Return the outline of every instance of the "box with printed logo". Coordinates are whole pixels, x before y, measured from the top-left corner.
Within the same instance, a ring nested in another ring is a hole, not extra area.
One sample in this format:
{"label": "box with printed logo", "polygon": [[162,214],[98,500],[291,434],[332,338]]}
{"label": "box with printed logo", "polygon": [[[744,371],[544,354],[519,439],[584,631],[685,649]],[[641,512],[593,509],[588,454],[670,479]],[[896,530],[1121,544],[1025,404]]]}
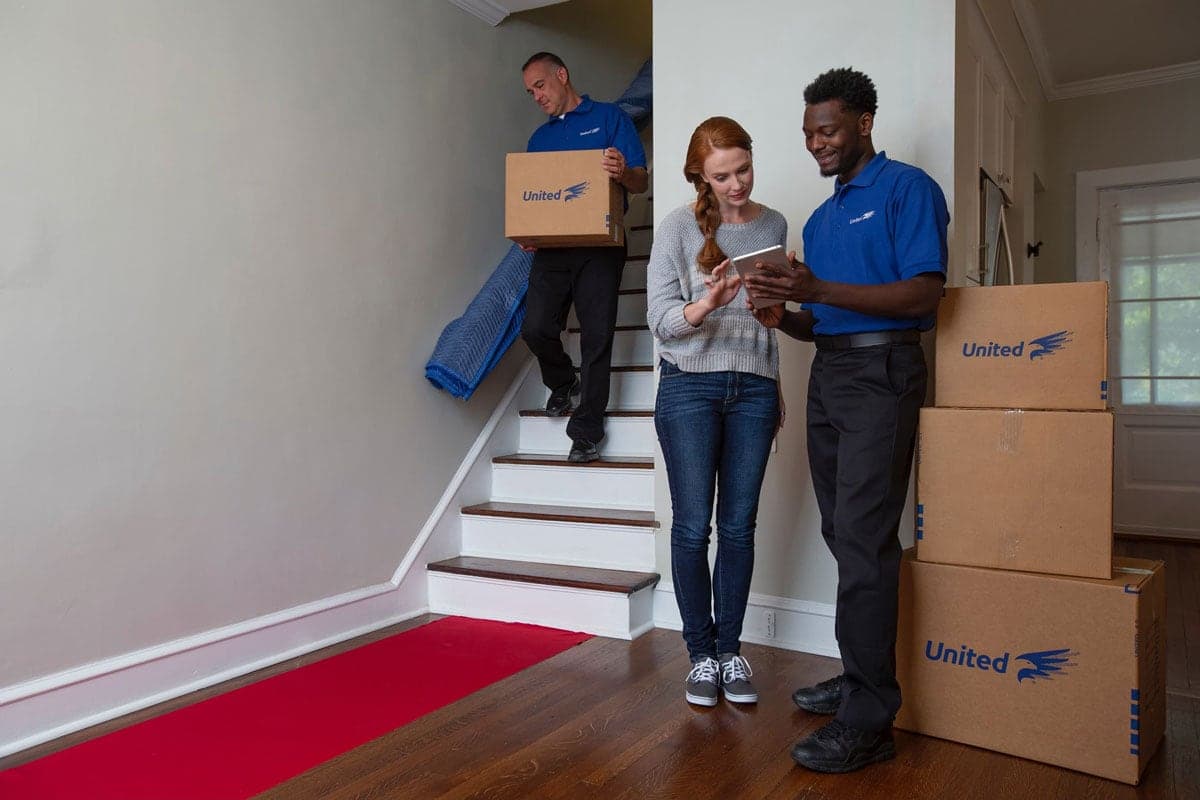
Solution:
{"label": "box with printed logo", "polygon": [[1113,577],[1106,581],[925,563],[915,560],[909,552],[902,563],[896,669],[904,700],[895,725],[908,730],[1135,784],[1163,737],[1166,711],[1165,582],[1163,562],[1117,558],[1112,565]]}
{"label": "box with printed logo", "polygon": [[1094,282],[947,289],[937,314],[935,390],[935,405],[946,407],[999,407],[1077,410],[1103,409],[1107,407],[1107,327],[1108,283]]}
{"label": "box with printed logo", "polygon": [[624,193],[602,167],[602,150],[511,153],[506,156],[505,237],[525,246],[550,248],[554,247],[622,245],[624,240],[623,215]]}
{"label": "box with printed logo", "polygon": [[924,561],[1108,579],[1112,554],[1112,493],[1113,415],[1109,412],[925,408],[921,409],[917,448],[917,556]]}

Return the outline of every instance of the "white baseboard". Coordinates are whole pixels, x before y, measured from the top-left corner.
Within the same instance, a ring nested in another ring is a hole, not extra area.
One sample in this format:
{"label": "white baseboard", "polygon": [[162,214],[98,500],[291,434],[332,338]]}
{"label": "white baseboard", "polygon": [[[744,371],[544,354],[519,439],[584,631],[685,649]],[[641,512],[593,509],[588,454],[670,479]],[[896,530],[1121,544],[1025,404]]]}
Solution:
{"label": "white baseboard", "polygon": [[[834,633],[834,605],[751,593],[744,620],[742,641],[789,650],[841,658]],[[672,586],[660,584],[654,595],[654,626],[674,630],[682,630],[682,623]],[[768,614],[773,614],[773,630],[769,629]]]}

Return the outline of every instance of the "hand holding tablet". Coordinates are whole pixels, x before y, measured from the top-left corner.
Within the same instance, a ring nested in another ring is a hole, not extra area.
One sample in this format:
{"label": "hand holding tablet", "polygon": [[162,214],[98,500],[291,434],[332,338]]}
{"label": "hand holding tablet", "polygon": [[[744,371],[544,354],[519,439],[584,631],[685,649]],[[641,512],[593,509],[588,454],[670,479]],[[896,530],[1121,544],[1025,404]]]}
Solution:
{"label": "hand holding tablet", "polygon": [[782,246],[776,245],[771,247],[749,253],[734,258],[730,261],[741,277],[746,288],[748,296],[754,308],[762,308],[777,305],[784,301],[777,299],[762,299],[756,296],[754,291],[746,283],[746,279],[759,272],[755,264],[760,263],[773,265],[785,270],[791,271],[792,267]]}

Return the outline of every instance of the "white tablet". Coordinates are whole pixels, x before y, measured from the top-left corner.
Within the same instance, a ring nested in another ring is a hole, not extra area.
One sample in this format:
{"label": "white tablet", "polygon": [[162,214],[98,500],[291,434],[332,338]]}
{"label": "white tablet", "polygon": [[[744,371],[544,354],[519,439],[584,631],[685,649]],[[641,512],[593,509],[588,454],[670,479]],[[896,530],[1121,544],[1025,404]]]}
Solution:
{"label": "white tablet", "polygon": [[[783,247],[779,245],[770,247],[735,257],[730,260],[732,264],[744,281],[746,277],[756,271],[755,264],[758,262],[774,264],[789,270],[791,266]],[[761,300],[753,296],[747,288],[747,293],[755,309],[777,305],[783,301],[773,300]]]}

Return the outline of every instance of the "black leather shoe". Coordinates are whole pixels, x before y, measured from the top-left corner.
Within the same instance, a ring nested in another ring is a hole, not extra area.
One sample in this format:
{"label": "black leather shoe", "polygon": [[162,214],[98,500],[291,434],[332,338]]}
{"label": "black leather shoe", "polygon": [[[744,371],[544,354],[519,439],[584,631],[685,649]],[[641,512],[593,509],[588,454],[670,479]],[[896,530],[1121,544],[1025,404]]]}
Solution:
{"label": "black leather shoe", "polygon": [[574,378],[571,383],[552,391],[546,405],[546,411],[549,416],[557,417],[566,416],[572,413],[578,402],[580,395],[580,382],[578,378]]}
{"label": "black leather shoe", "polygon": [[843,676],[840,675],[819,683],[814,686],[797,689],[792,696],[794,703],[800,708],[811,713],[831,715],[836,713],[840,707]]}
{"label": "black leather shoe", "polygon": [[574,463],[585,463],[595,461],[599,459],[598,446],[594,443],[585,439],[578,439],[574,441],[568,456],[568,461]]}
{"label": "black leather shoe", "polygon": [[835,719],[795,745],[792,750],[792,758],[799,765],[814,771],[826,773],[845,773],[855,771],[872,764],[895,758],[895,750],[891,727],[878,731],[867,731],[847,726]]}

